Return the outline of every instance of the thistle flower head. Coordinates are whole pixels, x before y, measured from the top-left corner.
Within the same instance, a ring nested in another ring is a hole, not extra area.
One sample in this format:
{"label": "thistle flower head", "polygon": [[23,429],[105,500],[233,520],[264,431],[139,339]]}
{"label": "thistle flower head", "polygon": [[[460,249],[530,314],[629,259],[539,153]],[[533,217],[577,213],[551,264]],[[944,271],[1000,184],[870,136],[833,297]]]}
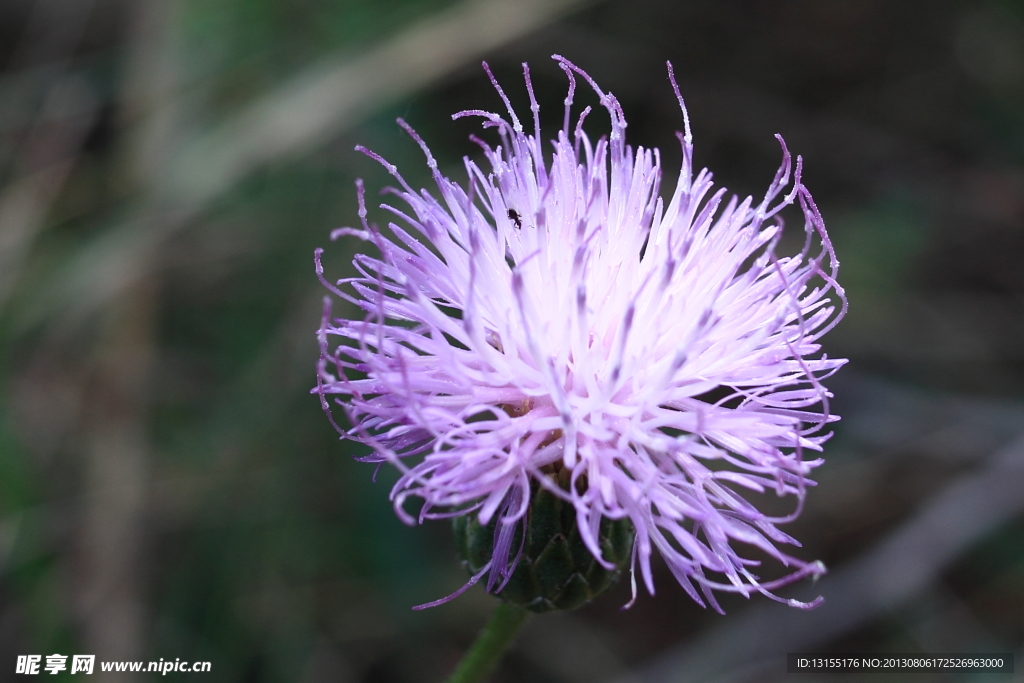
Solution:
{"label": "thistle flower head", "polygon": [[[470,583],[487,573],[489,590],[498,592],[514,571],[523,548],[513,542],[531,504],[531,482],[571,504],[581,540],[597,561],[609,566],[598,535],[602,520],[629,520],[633,526],[632,570],[653,594],[652,557],[657,551],[692,599],[720,610],[714,591],[767,594],[798,578],[825,572],[821,563],[798,560],[779,547],[800,544],[777,527],[798,515],[812,471],[832,420],[822,379],[846,362],[823,356],[818,341],[845,313],[845,298],[835,279],[837,264],[822,219],[781,137],[782,164],[761,200],[738,198],[714,187],[708,170],[693,173],[690,125],[669,64],[669,76],[683,113],[682,162],[677,185],[667,201],[660,196],[661,158],[658,149],[633,148],[625,143],[626,122],[619,102],[567,59],[554,57],[569,81],[563,125],[546,151],[527,65],[523,65],[535,132],[529,134],[485,64],[508,116],[475,109],[452,117],[477,117],[498,135],[497,145],[475,138],[486,162],[463,160],[468,180],[462,185],[443,176],[427,146],[406,123],[398,121],[425,153],[437,189],[416,191],[382,158],[364,149],[396,178],[398,205],[380,205],[394,216],[386,233],[367,220],[362,183],[358,184],[360,228],[338,228],[331,237],[353,236],[373,245],[380,254],[355,256],[356,276],[333,283],[325,280],[317,250],[317,271],[327,288],[362,311],[352,319],[332,317],[329,296],[319,334],[321,354],[316,392],[327,410],[332,402],[342,406],[351,425],[342,435],[373,448],[364,461],[393,464],[401,474],[391,493],[397,513],[408,522],[468,514],[496,527],[491,560]],[[611,121],[609,134],[594,142],[582,130],[591,107],[572,113],[578,77],[590,85]],[[776,252],[784,229],[780,212],[790,205],[802,215],[803,249],[792,256]],[[794,497],[796,511],[782,518],[763,513],[744,497],[744,491]],[[781,578],[761,579],[750,549],[787,567]],[[415,517],[405,509],[410,496],[423,500]]]}

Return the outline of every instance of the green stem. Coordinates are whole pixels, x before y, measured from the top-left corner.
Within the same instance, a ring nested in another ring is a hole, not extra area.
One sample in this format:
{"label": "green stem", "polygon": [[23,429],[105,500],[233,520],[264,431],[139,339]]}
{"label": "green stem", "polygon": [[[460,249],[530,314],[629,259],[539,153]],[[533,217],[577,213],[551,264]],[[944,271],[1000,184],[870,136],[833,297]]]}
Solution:
{"label": "green stem", "polygon": [[446,683],[481,683],[493,669],[530,613],[526,609],[500,600],[489,621],[481,631],[473,644],[463,657]]}

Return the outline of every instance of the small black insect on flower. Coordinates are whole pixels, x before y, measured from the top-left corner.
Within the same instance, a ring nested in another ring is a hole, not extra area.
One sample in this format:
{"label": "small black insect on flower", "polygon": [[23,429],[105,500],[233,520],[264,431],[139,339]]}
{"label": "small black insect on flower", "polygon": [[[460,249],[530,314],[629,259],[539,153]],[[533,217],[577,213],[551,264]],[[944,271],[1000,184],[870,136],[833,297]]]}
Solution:
{"label": "small black insect on flower", "polygon": [[509,219],[513,221],[517,229],[522,229],[522,225],[521,218],[520,214],[514,209],[508,209],[507,215]]}

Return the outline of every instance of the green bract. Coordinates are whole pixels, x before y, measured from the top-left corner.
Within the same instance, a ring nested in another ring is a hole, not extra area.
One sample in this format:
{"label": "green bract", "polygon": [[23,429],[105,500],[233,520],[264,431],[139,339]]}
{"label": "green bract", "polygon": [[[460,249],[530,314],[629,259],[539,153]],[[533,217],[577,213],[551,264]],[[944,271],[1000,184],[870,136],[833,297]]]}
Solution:
{"label": "green bract", "polygon": [[[535,484],[531,493],[531,503],[527,514],[526,535],[523,551],[515,570],[505,587],[496,595],[501,599],[536,612],[576,609],[613,586],[629,561],[635,531],[628,519],[617,520],[601,519],[599,541],[604,559],[616,566],[610,570],[601,565],[584,545],[578,530],[575,510],[571,504]],[[486,526],[480,524],[477,515],[472,513],[455,518],[453,526],[457,550],[469,572],[475,575],[491,560],[497,516]],[[522,531],[518,531],[512,543],[513,552],[520,546]]]}

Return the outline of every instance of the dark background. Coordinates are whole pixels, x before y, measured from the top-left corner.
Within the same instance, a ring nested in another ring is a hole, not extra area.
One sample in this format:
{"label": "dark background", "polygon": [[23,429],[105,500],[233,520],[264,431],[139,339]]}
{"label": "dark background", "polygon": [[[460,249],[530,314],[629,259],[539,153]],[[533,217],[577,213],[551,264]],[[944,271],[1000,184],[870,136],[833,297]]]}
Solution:
{"label": "dark background", "polygon": [[[825,560],[830,576],[782,591],[786,596],[827,598],[822,608],[807,614],[763,599],[724,599],[727,617],[701,610],[660,566],[657,592],[623,613],[629,582],[578,612],[535,618],[502,665],[496,681],[784,681],[785,652],[1018,652],[1024,637],[1024,4],[1011,0],[906,2],[873,0],[506,2],[423,0],[3,0],[0,11],[0,680],[13,679],[16,654],[93,653],[100,660],[208,659],[212,673],[170,676],[208,682],[441,681],[487,617],[493,600],[480,589],[426,613],[408,607],[448,594],[466,580],[443,522],[407,529],[386,501],[392,475],[352,461],[311,396],[322,291],[313,276],[312,249],[328,245],[327,270],[343,277],[354,243],[327,244],[330,228],[356,222],[354,180],[363,176],[372,192],[388,182],[377,164],[352,150],[358,141],[386,156],[418,187],[430,181],[419,150],[392,122],[403,115],[424,135],[445,171],[458,180],[476,123],[449,119],[460,108],[502,109],[478,63],[486,57],[524,116],[528,115],[519,64],[529,60],[550,135],[561,121],[565,78],[548,57],[557,51],[584,68],[624,103],[631,143],[662,147],[667,171],[677,168],[680,116],[664,72],[672,59],[693,121],[697,162],[736,192],[762,194],[778,163],[777,132],[806,160],[805,175],[836,245],[851,312],[826,341],[827,352],[851,361],[830,383],[840,421],[802,518],[786,529],[805,543],[800,556]],[[844,680],[904,680],[908,674],[845,676]],[[926,674],[920,680],[976,680],[969,675]]]}

